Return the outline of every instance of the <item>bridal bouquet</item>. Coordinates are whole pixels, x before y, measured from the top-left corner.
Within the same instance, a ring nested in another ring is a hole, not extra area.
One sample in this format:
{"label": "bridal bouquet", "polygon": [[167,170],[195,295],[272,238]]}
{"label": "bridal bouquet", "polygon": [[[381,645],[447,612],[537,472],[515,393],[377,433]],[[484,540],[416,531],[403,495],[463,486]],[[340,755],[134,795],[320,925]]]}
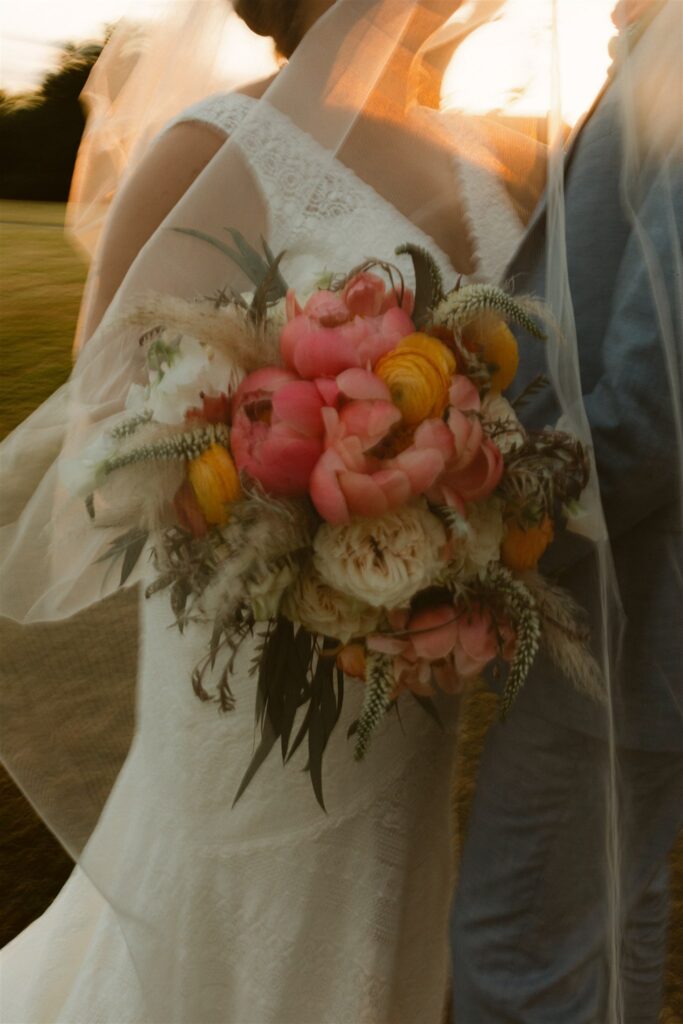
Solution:
{"label": "bridal bouquet", "polygon": [[234,245],[187,231],[220,248],[248,274],[256,287],[246,295],[226,291],[197,303],[156,296],[128,314],[125,322],[138,328],[148,376],[130,388],[126,411],[118,425],[96,440],[69,469],[70,485],[83,495],[94,524],[129,526],[104,557],[122,558],[122,584],[147,546],[157,574],[146,593],[167,590],[180,629],[197,620],[212,622],[206,656],[191,676],[196,696],[227,711],[235,705],[231,682],[237,654],[247,638],[258,637],[253,665],[261,740],[237,797],[277,741],[286,761],[306,739],[312,787],[322,805],[322,754],[340,715],[347,678],[366,686],[361,713],[353,726],[356,759],[361,759],[381,718],[408,694],[439,720],[432,698],[438,689],[454,695],[487,670],[504,677],[502,710],[506,714],[543,645],[577,685],[595,689],[599,671],[586,646],[587,632],[572,599],[535,572],[539,558],[553,539],[554,525],[575,504],[587,482],[589,461],[579,441],[562,432],[525,432],[515,412],[521,401],[544,382],[534,379],[513,405],[503,396],[518,371],[518,351],[510,320],[541,338],[531,302],[519,302],[495,286],[467,285],[447,292],[430,254],[409,245],[397,251],[414,263],[416,289],[411,293],[396,265],[372,260],[344,275],[327,275],[302,296],[287,288],[272,252],[258,253],[235,231]]}

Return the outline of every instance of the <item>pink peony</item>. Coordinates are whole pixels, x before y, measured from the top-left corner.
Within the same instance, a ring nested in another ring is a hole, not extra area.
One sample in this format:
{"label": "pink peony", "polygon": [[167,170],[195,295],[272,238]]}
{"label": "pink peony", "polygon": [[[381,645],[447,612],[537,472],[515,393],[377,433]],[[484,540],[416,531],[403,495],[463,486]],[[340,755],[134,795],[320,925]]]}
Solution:
{"label": "pink peony", "polygon": [[[397,632],[397,636],[376,634],[368,638],[368,648],[394,656],[393,666],[397,692],[407,688],[418,695],[431,696],[434,692],[432,677],[441,668],[440,679],[452,679],[454,674],[449,663],[458,640],[459,625],[456,611],[452,605],[443,604],[436,607],[424,609],[411,615],[406,612],[394,612],[391,616],[392,625]],[[454,686],[447,686],[448,692],[455,692]],[[442,672],[447,669],[447,676]]]}
{"label": "pink peony", "polygon": [[297,379],[294,374],[286,370],[270,367],[256,371],[245,378],[235,395],[231,436],[231,447],[237,468],[258,481],[268,493],[279,496],[293,496],[306,494],[312,470],[323,452],[323,398],[314,383]]}
{"label": "pink peony", "polygon": [[[434,693],[432,681],[436,681],[441,689],[448,693],[459,693],[467,681],[479,675],[500,653],[509,661],[514,653],[515,635],[509,624],[494,621],[489,609],[474,609],[466,614],[453,606],[444,604],[417,612],[411,615],[407,612],[392,612],[389,619],[397,635],[377,634],[368,637],[368,648],[393,656],[397,691],[408,689],[418,694],[428,696]],[[499,637],[503,643],[502,653],[499,647]]]}
{"label": "pink peony", "polygon": [[498,447],[485,434],[478,414],[482,405],[475,384],[462,375],[455,375],[449,394],[450,405],[447,424],[453,439],[453,449],[444,472],[428,495],[433,502],[463,508],[463,502],[480,500],[490,495],[499,483],[504,468],[503,457]]}
{"label": "pink peony", "polygon": [[383,280],[374,274],[362,273],[352,278],[341,293],[322,289],[313,294],[302,309],[291,291],[287,299],[288,322],[281,333],[281,351],[285,364],[305,379],[334,377],[347,368],[373,366],[381,356],[395,347],[402,338],[415,331],[409,313],[413,303],[412,294],[405,290],[402,305],[393,289],[387,292]]}
{"label": "pink peony", "polygon": [[452,441],[447,427],[439,421],[425,421],[416,431],[413,444],[394,458],[382,460],[373,456],[371,451],[401,420],[400,411],[389,401],[379,399],[374,401],[351,401],[339,411],[327,407],[323,412],[326,435],[326,449],[311,474],[310,495],[320,515],[330,523],[348,523],[353,516],[375,518],[395,509],[428,490],[443,472],[452,446]]}

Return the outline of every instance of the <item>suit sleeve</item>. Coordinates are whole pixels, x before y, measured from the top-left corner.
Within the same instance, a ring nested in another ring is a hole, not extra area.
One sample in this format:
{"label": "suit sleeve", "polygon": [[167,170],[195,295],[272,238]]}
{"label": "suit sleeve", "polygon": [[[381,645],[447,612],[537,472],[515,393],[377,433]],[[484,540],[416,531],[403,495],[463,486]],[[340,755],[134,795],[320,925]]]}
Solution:
{"label": "suit sleeve", "polygon": [[[674,180],[671,170],[658,172],[645,192],[626,247],[617,278],[614,301],[603,347],[601,375],[595,388],[583,397],[591,430],[603,506],[610,539],[615,541],[649,516],[667,506],[675,507],[680,495],[682,467],[676,416],[680,416],[683,318],[680,242],[683,218],[683,183],[679,166]],[[570,534],[562,534],[542,565],[548,571],[566,569],[587,553],[586,544]]]}

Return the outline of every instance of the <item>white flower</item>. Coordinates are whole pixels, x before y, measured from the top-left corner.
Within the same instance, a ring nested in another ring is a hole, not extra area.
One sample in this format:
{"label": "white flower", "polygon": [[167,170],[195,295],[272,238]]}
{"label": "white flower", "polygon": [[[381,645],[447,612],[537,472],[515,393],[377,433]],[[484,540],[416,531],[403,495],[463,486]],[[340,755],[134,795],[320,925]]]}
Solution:
{"label": "white flower", "polygon": [[443,564],[442,551],[447,540],[444,525],[422,503],[403,507],[376,519],[359,519],[345,525],[323,524],[314,538],[314,564],[323,579],[335,589],[375,607],[392,609],[405,606],[415,593],[431,584]]}
{"label": "white flower", "polygon": [[169,363],[164,364],[161,372],[154,372],[150,375],[151,385],[146,405],[151,411],[155,420],[159,423],[176,425],[183,423],[187,412],[192,408],[201,406],[202,394],[212,397],[233,392],[244,374],[226,354],[200,342],[196,338],[184,336]]}
{"label": "white flower", "polygon": [[506,429],[497,433],[494,438],[495,443],[502,453],[505,454],[524,443],[526,435],[513,408],[506,398],[499,394],[489,393],[484,400],[482,406],[482,413],[484,424],[503,424]]}
{"label": "white flower", "polygon": [[288,561],[273,570],[265,567],[263,572],[246,582],[246,588],[253,615],[256,621],[266,621],[275,617],[278,613],[284,592],[296,579],[297,573],[294,567]]}
{"label": "white flower", "polygon": [[325,583],[312,566],[301,573],[295,583],[284,595],[280,609],[291,621],[298,622],[311,632],[335,638],[346,644],[352,637],[363,636],[375,631],[379,625],[381,613],[363,602],[352,599],[336,591]]}
{"label": "white flower", "polygon": [[101,472],[103,464],[115,451],[116,443],[109,433],[104,432],[96,437],[84,450],[78,458],[63,458],[59,464],[59,474],[61,482],[69,493],[74,497],[87,497],[102,483]]}

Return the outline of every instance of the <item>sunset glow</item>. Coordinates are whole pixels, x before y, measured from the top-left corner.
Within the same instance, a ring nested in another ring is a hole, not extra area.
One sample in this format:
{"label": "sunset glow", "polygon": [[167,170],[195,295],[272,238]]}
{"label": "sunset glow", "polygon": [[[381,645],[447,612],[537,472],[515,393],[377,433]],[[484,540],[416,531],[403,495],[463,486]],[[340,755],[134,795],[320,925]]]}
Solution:
{"label": "sunset glow", "polygon": [[[548,0],[507,0],[505,14],[475,32],[461,44],[444,80],[443,105],[477,113],[496,111],[519,116],[539,116],[546,112],[550,96],[551,36]],[[54,65],[61,43],[101,37],[104,25],[113,22],[133,9],[137,18],[144,18],[167,6],[159,0],[78,0],[25,0],[0,7],[0,33],[2,37],[2,87],[13,90],[35,87],[47,68]],[[607,44],[614,31],[609,15],[615,0],[557,0],[561,63],[562,103],[564,120],[572,124],[591,101],[603,81],[609,62]],[[270,73],[274,66],[270,42],[256,38],[235,18],[229,21],[229,62],[222,62],[228,82],[238,83]],[[473,12],[472,0],[465,0],[452,23],[464,22]]]}

